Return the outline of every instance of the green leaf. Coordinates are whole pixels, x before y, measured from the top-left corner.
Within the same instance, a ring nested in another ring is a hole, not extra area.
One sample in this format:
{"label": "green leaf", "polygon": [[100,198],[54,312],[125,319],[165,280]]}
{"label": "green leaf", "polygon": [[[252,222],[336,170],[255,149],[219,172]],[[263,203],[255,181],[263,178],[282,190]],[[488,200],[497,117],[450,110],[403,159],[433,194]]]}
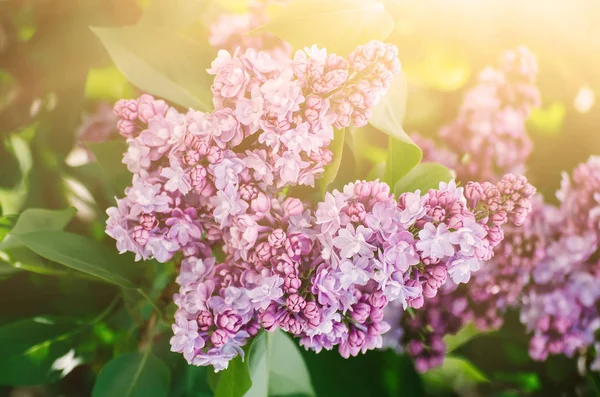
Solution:
{"label": "green leaf", "polygon": [[315,396],[308,370],[297,345],[288,335],[278,329],[276,332],[269,334],[270,350],[269,395],[283,396],[300,394],[310,396]]}
{"label": "green leaf", "polygon": [[212,110],[212,95],[210,89],[212,78],[206,71],[214,55],[214,51],[208,46],[179,35],[171,29],[165,29],[146,24],[141,24],[137,26],[120,28],[105,28],[93,27],[92,30],[101,40],[118,68],[128,79],[132,83],[142,90],[154,95],[161,97],[185,107],[190,107],[197,110],[208,111]]}
{"label": "green leaf", "polygon": [[135,95],[133,88],[127,81],[124,75],[113,65],[105,68],[93,68],[88,71],[85,88],[85,95],[87,99],[102,101],[107,101],[114,102],[122,98],[126,98]]}
{"label": "green leaf", "polygon": [[80,325],[76,320],[54,317],[37,317],[23,320],[0,327],[0,374],[0,384],[18,386],[43,384],[57,381],[71,369],[70,364],[76,364],[77,359],[74,355],[72,337],[79,332]]}
{"label": "green leaf", "polygon": [[215,397],[236,397],[240,396],[249,397],[288,396],[296,395],[315,396],[308,370],[297,345],[289,336],[280,330],[271,333],[264,331],[255,337],[249,349],[247,356],[247,363],[245,367],[238,356],[230,363],[230,367],[220,375],[215,392]]}
{"label": "green leaf", "polygon": [[4,251],[13,248],[23,245],[16,240],[17,235],[33,232],[44,231],[58,231],[63,230],[76,213],[76,208],[69,208],[62,210],[57,210],[37,209],[33,209],[28,209],[21,213],[15,225],[9,233],[0,244],[0,250]]}
{"label": "green leaf", "polygon": [[127,143],[123,140],[112,140],[98,143],[86,144],[87,147],[93,152],[96,159],[103,171],[109,183],[114,189],[116,194],[122,194],[127,186],[131,185],[132,179],[132,175],[128,170],[125,164],[122,163],[123,156],[127,149]]}
{"label": "green leaf", "polygon": [[46,231],[20,234],[16,235],[17,240],[42,257],[79,271],[89,274],[124,288],[136,288],[133,278],[125,273],[126,268],[131,265],[114,251],[93,240],[88,239],[79,235],[67,232],[58,232]]}
{"label": "green leaf", "polygon": [[367,125],[359,128],[350,128],[351,145],[356,161],[360,159],[364,159],[374,164],[377,163],[384,163],[387,159],[387,152],[386,147],[374,144],[373,139],[379,132],[376,128],[368,124]]}
{"label": "green leaf", "polygon": [[383,180],[388,183],[390,187],[395,186],[397,182],[410,172],[422,159],[422,152],[420,148],[412,142],[408,136],[406,136],[406,140],[398,139],[390,136],[389,140],[388,153]]}
{"label": "green leaf", "polygon": [[373,109],[371,118],[369,122],[372,126],[389,136],[388,151],[385,176],[384,179],[391,187],[418,164],[422,158],[422,151],[410,138],[405,132],[402,125],[406,108],[407,94],[407,85],[406,76],[402,73],[395,76],[387,93]]}
{"label": "green leaf", "polygon": [[455,350],[469,341],[478,335],[480,335],[482,332],[477,329],[472,322],[460,329],[455,335],[448,334],[444,336],[444,342],[446,346],[446,352],[449,353]]}
{"label": "green leaf", "polygon": [[262,332],[256,336],[250,347],[248,354],[248,363],[249,373],[251,380],[251,387],[244,395],[244,397],[268,397],[269,393],[269,376],[270,364],[269,362],[270,346],[269,336],[267,332]]}
{"label": "green leaf", "polygon": [[340,130],[336,129],[334,134],[334,138],[332,142],[329,147],[333,154],[333,162],[326,166],[322,177],[320,181],[321,191],[323,195],[327,191],[327,187],[334,181],[338,173],[340,166],[343,154],[344,143],[345,139],[345,128]]}
{"label": "green leaf", "polygon": [[[41,258],[22,244],[17,238],[18,235],[37,231],[61,231],[70,221],[76,212],[75,208],[69,208],[62,210],[26,209],[15,221],[15,216],[11,216],[9,221],[7,216],[4,221],[0,223],[0,239],[4,234],[4,238],[0,245],[0,258],[16,270],[24,270],[30,272],[46,275],[60,275],[66,273],[50,266]],[[7,233],[8,226],[14,222],[14,227]]]}
{"label": "green leaf", "polygon": [[460,395],[467,394],[473,391],[478,384],[489,382],[486,376],[468,360],[454,356],[446,356],[441,366],[422,375],[427,389],[433,384],[435,388],[441,385],[449,386]]}
{"label": "green leaf", "polygon": [[238,356],[231,360],[227,369],[220,374],[217,385],[215,389],[215,397],[243,397],[252,385],[252,383],[247,362],[242,361],[241,356]]}
{"label": "green leaf", "polygon": [[436,163],[420,163],[407,174],[402,177],[395,185],[394,190],[394,194],[397,196],[405,192],[412,192],[419,190],[423,193],[427,192],[430,189],[437,189],[439,186],[439,182],[448,182],[453,179],[452,173],[443,165]]}
{"label": "green leaf", "polygon": [[332,53],[347,55],[358,46],[372,40],[384,40],[390,35],[394,28],[395,24],[393,17],[385,10],[383,3],[375,1],[353,0],[292,0],[265,25],[250,33],[267,31],[290,43],[296,48],[302,48],[316,44]]}
{"label": "green leaf", "polygon": [[170,373],[166,365],[160,360],[148,352],[144,353],[130,353],[118,356],[107,363],[100,372],[97,379],[92,392],[92,397],[110,397],[114,396],[133,397],[167,397],[170,389]]}

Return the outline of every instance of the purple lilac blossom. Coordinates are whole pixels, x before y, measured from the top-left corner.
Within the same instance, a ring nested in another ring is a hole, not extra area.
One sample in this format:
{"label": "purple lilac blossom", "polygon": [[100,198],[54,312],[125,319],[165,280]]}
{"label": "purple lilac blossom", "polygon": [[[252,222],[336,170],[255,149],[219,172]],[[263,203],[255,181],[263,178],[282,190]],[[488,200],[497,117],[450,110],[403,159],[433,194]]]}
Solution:
{"label": "purple lilac blossom", "polygon": [[[249,50],[232,54],[222,50],[208,72],[215,75],[213,87],[215,109],[211,114],[191,110],[185,114],[146,94],[135,100],[120,100],[114,107],[119,132],[126,138],[129,148],[122,161],[133,174],[132,183],[115,207],[109,208],[106,232],[115,239],[120,252],[132,251],[138,260],[155,259],[161,262],[182,258],[179,278],[180,292],[174,297],[177,309],[172,350],[183,353],[190,364],[213,365],[217,371],[226,368],[228,361],[242,352],[242,347],[261,327],[270,330],[280,328],[300,337],[323,338],[335,328],[340,336],[345,331],[336,324],[339,313],[317,303],[328,296],[362,321],[371,310],[364,305],[354,308],[357,296],[340,292],[340,281],[322,273],[323,279],[329,279],[321,297],[312,296],[311,278],[324,259],[317,244],[313,212],[298,199],[286,196],[284,189],[297,185],[313,186],[333,157],[328,149],[335,128],[364,124],[371,108],[386,91],[393,75],[400,70],[396,47],[373,41],[358,48],[346,59],[313,47],[296,53],[295,59],[277,63],[268,53]],[[344,286],[367,283],[365,263],[357,257],[342,265]],[[371,331],[364,327],[346,332],[354,346],[361,342],[373,349],[377,344],[377,332],[385,331],[385,325],[376,324]],[[359,224],[352,232],[359,254],[368,250],[369,227]],[[223,263],[215,263],[213,249],[220,249],[226,257]],[[379,309],[385,302],[380,298],[376,303]]]}
{"label": "purple lilac blossom", "polygon": [[[469,182],[463,189],[454,183],[440,185],[440,189],[430,191],[423,196],[425,213],[413,223],[422,228],[416,236],[425,239],[426,245],[417,241],[415,246],[421,256],[419,265],[412,267],[413,273],[404,283],[410,286],[420,285],[420,297],[410,297],[408,305],[417,309],[413,315],[397,315],[405,304],[400,298],[388,305],[385,319],[389,318],[393,329],[388,336],[384,336],[384,346],[406,352],[414,358],[417,369],[422,372],[442,364],[445,353],[444,334],[457,332],[468,322],[482,316],[471,305],[464,291],[469,292],[479,279],[480,273],[486,274],[490,258],[494,257],[494,249],[502,254],[500,242],[504,237],[503,228],[511,239],[511,233],[521,233],[521,228],[516,226],[529,221],[528,213],[532,208],[531,200],[536,191],[524,178],[506,174],[497,184]],[[468,281],[470,286],[462,287]]]}
{"label": "purple lilac blossom", "polygon": [[597,196],[600,189],[600,161],[593,155],[588,161],[576,167],[571,176],[565,174],[558,194],[559,206],[546,205],[540,195],[532,201],[532,213],[520,227],[510,226],[506,228],[504,242],[496,248],[494,257],[483,265],[482,270],[477,272],[467,288],[452,286],[441,290],[440,298],[427,301],[423,310],[416,312],[415,318],[405,317],[402,321],[404,328],[399,340],[386,340],[387,345],[406,350],[416,359],[419,370],[427,370],[440,364],[444,353],[442,336],[454,333],[470,321],[480,330],[496,329],[502,325],[502,314],[509,308],[520,309],[520,318],[531,336],[529,352],[534,360],[545,360],[549,355],[584,356],[591,349],[597,359],[591,363],[590,370],[598,370],[596,331],[600,328],[600,314],[597,309],[600,293],[598,207]]}

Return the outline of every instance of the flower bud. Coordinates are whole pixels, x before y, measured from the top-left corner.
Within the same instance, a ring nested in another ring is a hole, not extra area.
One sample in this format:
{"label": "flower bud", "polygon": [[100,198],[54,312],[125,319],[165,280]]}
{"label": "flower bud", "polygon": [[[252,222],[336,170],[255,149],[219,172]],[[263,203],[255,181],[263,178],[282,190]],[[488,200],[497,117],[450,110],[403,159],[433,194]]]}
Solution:
{"label": "flower bud", "polygon": [[148,242],[149,236],[149,232],[143,226],[139,225],[135,226],[132,233],[132,237],[135,242],[140,245],[144,245]]}
{"label": "flower bud", "polygon": [[225,330],[221,329],[216,329],[212,334],[210,338],[211,341],[215,347],[219,347],[224,345],[227,341],[229,339],[229,335],[228,334]]}
{"label": "flower bud", "polygon": [[296,294],[298,290],[301,286],[301,281],[296,275],[292,274],[285,276],[284,283],[284,291],[289,294]]}
{"label": "flower bud", "polygon": [[211,327],[213,323],[213,319],[211,314],[209,311],[203,310],[198,314],[197,318],[198,328],[202,331],[206,331]]}
{"label": "flower bud", "polygon": [[274,229],[268,237],[268,241],[271,246],[275,248],[279,248],[283,245],[286,238],[286,236],[285,232],[281,229]]}
{"label": "flower bud", "polygon": [[220,163],[223,159],[223,155],[222,151],[218,147],[214,146],[208,150],[207,157],[207,159],[210,164],[215,164]]}
{"label": "flower bud", "polygon": [[368,303],[360,302],[352,306],[351,311],[351,317],[357,322],[362,324],[368,319],[371,312],[371,307]]}
{"label": "flower bud", "polygon": [[251,209],[256,213],[263,214],[268,213],[270,209],[271,203],[269,199],[264,193],[260,192],[259,191],[256,198],[254,198],[251,202]]}
{"label": "flower bud", "polygon": [[284,200],[283,207],[285,212],[287,216],[294,216],[302,214],[304,210],[304,206],[301,200],[297,198],[288,197],[285,201]]}
{"label": "flower bud", "polygon": [[139,221],[141,226],[146,230],[151,230],[155,228],[158,224],[158,222],[154,214],[149,214],[143,213],[145,214],[140,215],[140,219]]}
{"label": "flower bud", "polygon": [[304,298],[296,294],[291,294],[286,300],[286,305],[290,311],[291,311],[295,313],[300,312],[306,306],[306,302]]}

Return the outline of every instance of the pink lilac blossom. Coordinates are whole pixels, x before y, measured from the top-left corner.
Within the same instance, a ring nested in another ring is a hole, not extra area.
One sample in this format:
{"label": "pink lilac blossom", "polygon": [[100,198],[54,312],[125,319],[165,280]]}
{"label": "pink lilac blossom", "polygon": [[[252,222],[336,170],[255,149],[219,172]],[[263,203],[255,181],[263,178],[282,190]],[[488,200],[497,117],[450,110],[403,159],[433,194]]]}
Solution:
{"label": "pink lilac blossom", "polygon": [[[310,291],[309,273],[323,260],[320,249],[314,249],[316,240],[311,211],[298,199],[285,196],[285,188],[297,185],[312,185],[333,158],[327,147],[333,138],[333,128],[363,124],[371,108],[387,90],[393,74],[400,70],[396,47],[374,42],[358,47],[347,60],[313,47],[296,53],[295,60],[287,60],[284,66],[273,61],[269,54],[248,49],[245,53],[221,51],[208,72],[215,75],[213,88],[215,111],[207,113],[190,110],[185,114],[146,94],[135,100],[120,100],[114,107],[119,132],[126,138],[129,147],[122,160],[133,174],[132,185],[125,190],[126,197],[117,200],[117,207],[109,208],[106,232],[115,239],[119,252],[133,251],[137,259],[154,259],[164,263],[181,253],[180,293],[174,298],[178,307],[172,343],[173,350],[182,353],[191,364],[212,365],[218,370],[226,368],[229,360],[242,352],[241,347],[262,327],[271,331],[278,327],[297,336],[328,334],[339,314],[334,310],[321,308]],[[361,282],[364,278],[351,261],[345,264],[344,285]],[[360,331],[349,336],[356,343],[362,339],[374,347],[377,338]],[[352,234],[362,253],[368,246],[363,247],[365,227],[360,225]],[[324,78],[322,69],[335,61],[337,79]],[[224,263],[214,263],[213,250],[221,250],[226,258]],[[325,54],[329,63],[323,65],[315,54]],[[357,318],[364,318],[367,308],[363,305]]]}
{"label": "pink lilac blossom", "polygon": [[535,57],[525,46],[505,52],[497,69],[488,67],[479,74],[477,85],[466,93],[456,119],[439,130],[440,148],[433,140],[414,134],[414,139],[425,148],[423,161],[433,161],[442,163],[455,171],[459,180],[497,181],[504,173],[522,173],[525,167],[525,163],[532,150],[532,143],[527,134],[525,123],[533,108],[540,106],[540,94],[535,85],[537,66]]}

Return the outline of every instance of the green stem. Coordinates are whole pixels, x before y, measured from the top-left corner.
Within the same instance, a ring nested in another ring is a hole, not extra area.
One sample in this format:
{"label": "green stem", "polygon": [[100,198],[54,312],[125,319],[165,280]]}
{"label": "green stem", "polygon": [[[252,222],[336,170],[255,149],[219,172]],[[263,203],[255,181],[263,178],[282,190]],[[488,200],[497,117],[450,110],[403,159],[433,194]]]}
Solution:
{"label": "green stem", "polygon": [[162,320],[163,318],[162,310],[158,307],[151,297],[143,290],[143,289],[139,288],[137,290],[143,298],[145,298],[151,305],[156,312],[159,318]]}
{"label": "green stem", "polygon": [[120,296],[119,295],[114,298],[104,310],[96,317],[91,321],[90,320],[89,325],[92,325],[104,319],[114,308],[119,301],[120,300]]}

